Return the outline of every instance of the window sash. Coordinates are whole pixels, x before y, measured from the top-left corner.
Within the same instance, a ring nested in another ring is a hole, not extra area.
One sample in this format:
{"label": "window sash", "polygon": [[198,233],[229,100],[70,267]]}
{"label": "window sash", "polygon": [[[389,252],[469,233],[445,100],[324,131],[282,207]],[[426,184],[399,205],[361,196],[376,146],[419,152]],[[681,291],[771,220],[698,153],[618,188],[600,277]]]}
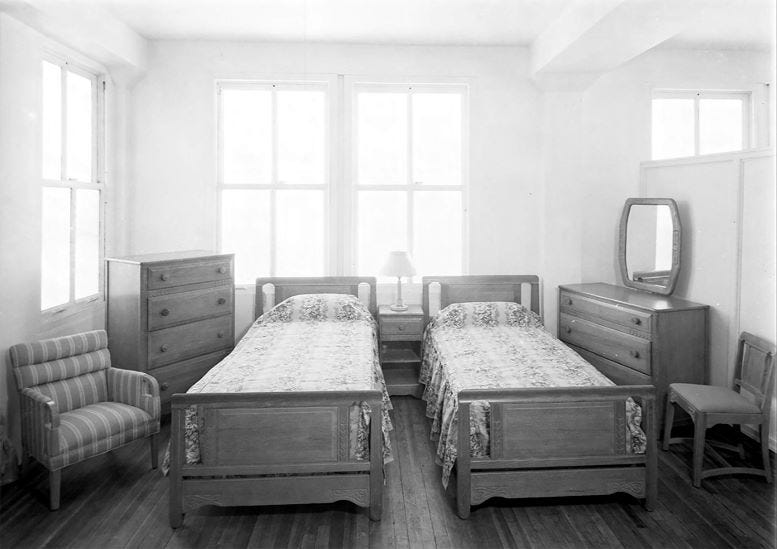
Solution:
{"label": "window sash", "polygon": [[[752,93],[747,91],[705,90],[668,90],[661,89],[653,91],[651,99],[651,109],[655,99],[682,99],[694,101],[694,157],[704,154],[700,152],[700,100],[706,100],[725,99],[742,101],[742,125],[741,130],[742,148],[737,150],[745,150],[750,149],[755,138],[752,134],[751,121],[753,117],[752,106]],[[670,158],[655,159],[651,144],[651,153],[650,158],[656,160],[669,160]],[[710,153],[714,154],[726,154],[724,153]]]}
{"label": "window sash", "polygon": [[[349,87],[350,98],[350,113],[346,116],[350,131],[351,143],[348,149],[349,153],[351,181],[350,200],[352,216],[349,249],[350,254],[349,268],[351,273],[358,274],[360,261],[359,254],[359,193],[363,191],[375,191],[392,192],[401,191],[406,193],[406,249],[413,255],[415,238],[415,201],[417,192],[461,192],[461,261],[460,274],[466,274],[468,261],[467,216],[468,160],[468,128],[469,122],[468,85],[460,82],[427,84],[429,83],[363,82],[352,81]],[[404,93],[408,95],[406,106],[407,114],[407,160],[405,184],[366,184],[359,181],[358,154],[359,139],[358,132],[358,99],[360,93]],[[413,110],[412,95],[416,93],[455,94],[461,95],[461,183],[451,185],[419,184],[414,181],[413,172]]]}
{"label": "window sash", "polygon": [[[45,188],[69,189],[70,193],[69,262],[68,285],[68,301],[44,308],[41,303],[41,312],[46,315],[63,313],[76,306],[101,300],[103,296],[104,279],[105,231],[105,186],[103,177],[105,162],[104,156],[105,138],[105,81],[100,75],[55,53],[49,53],[43,56],[43,61],[59,67],[61,72],[60,77],[60,167],[58,179],[46,179],[41,172],[41,194]],[[90,181],[68,178],[67,159],[68,136],[67,132],[68,120],[67,103],[68,97],[67,84],[68,72],[88,79],[91,83],[91,138]],[[97,267],[98,271],[97,292],[86,296],[76,298],[76,271],[77,267],[76,254],[76,193],[82,189],[98,191],[98,250]],[[41,133],[43,130],[43,121],[41,120]]]}
{"label": "window sash", "polygon": [[[331,209],[332,134],[332,82],[315,79],[310,81],[301,80],[241,81],[216,81],[218,150],[217,155],[217,249],[223,249],[222,218],[223,192],[230,190],[268,190],[270,195],[269,204],[270,259],[269,276],[275,276],[278,271],[278,191],[309,191],[317,193],[323,192],[324,207],[323,214],[324,219],[323,238],[324,273],[330,272],[332,263],[331,256],[333,246],[330,237]],[[272,162],[270,183],[227,183],[224,179],[224,111],[223,94],[224,90],[262,90],[271,92],[271,121],[272,126],[270,144],[271,164]],[[285,183],[280,182],[278,176],[278,120],[277,91],[299,91],[322,91],[324,95],[324,158],[323,183],[317,184]]]}

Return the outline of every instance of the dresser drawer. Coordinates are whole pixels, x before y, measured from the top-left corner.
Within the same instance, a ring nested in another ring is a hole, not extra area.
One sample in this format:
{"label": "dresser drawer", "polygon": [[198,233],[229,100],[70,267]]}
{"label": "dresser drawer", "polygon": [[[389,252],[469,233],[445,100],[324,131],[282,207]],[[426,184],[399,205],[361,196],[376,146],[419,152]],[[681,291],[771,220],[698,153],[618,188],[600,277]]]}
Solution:
{"label": "dresser drawer", "polygon": [[648,385],[653,383],[651,377],[638,372],[632,369],[573,345],[568,345],[574,350],[611,380],[618,385]]}
{"label": "dresser drawer", "polygon": [[233,291],[232,285],[221,286],[191,291],[148,297],[148,329],[152,331],[182,323],[232,313]]}
{"label": "dresser drawer", "polygon": [[172,395],[178,393],[184,393],[214,366],[230,353],[228,350],[222,352],[209,354],[201,357],[154,369],[151,373],[158,381],[160,390],[160,397],[163,404],[169,401]]}
{"label": "dresser drawer", "polygon": [[382,340],[390,340],[395,339],[408,341],[413,340],[420,340],[422,335],[422,328],[423,320],[421,317],[397,318],[386,318],[382,317],[380,324],[380,335]]}
{"label": "dresser drawer", "polygon": [[583,297],[579,295],[561,291],[559,304],[561,311],[588,318],[592,317],[624,327],[631,333],[643,334],[649,337],[651,330],[651,313],[635,309],[631,309]]}
{"label": "dresser drawer", "polygon": [[147,268],[147,289],[160,289],[189,284],[219,281],[231,281],[231,261],[220,259],[210,261],[191,263],[182,263],[166,265],[152,265]]}
{"label": "dresser drawer", "polygon": [[151,332],[148,336],[148,360],[150,369],[207,353],[233,347],[233,329],[234,323],[232,315],[224,316]]}
{"label": "dresser drawer", "polygon": [[648,375],[651,375],[651,342],[645,339],[627,334],[566,314],[561,313],[559,324],[559,338],[564,341],[591,351],[597,354]]}

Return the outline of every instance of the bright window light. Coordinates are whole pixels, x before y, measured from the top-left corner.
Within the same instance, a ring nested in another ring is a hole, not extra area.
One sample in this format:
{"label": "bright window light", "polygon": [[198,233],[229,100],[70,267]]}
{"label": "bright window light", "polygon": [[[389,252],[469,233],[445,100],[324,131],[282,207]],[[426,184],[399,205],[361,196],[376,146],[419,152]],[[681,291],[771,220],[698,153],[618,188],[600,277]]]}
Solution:
{"label": "bright window light", "polygon": [[708,154],[735,151],[743,149],[743,101],[739,99],[700,99],[699,104],[699,142],[700,154]]}

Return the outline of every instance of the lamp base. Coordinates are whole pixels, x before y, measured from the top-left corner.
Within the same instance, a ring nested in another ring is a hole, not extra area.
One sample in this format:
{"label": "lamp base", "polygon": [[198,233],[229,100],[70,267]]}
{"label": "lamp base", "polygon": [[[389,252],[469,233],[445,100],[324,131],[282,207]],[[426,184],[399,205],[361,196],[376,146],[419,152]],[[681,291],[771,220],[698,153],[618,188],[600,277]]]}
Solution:
{"label": "lamp base", "polygon": [[406,311],[408,310],[408,306],[403,304],[393,304],[389,307],[392,311],[401,312]]}

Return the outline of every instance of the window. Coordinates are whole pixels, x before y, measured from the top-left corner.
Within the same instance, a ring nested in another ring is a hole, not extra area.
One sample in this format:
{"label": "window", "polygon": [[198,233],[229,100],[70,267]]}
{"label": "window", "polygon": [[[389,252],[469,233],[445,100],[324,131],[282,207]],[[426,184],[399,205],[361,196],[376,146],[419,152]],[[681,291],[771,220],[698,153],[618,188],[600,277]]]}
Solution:
{"label": "window", "polygon": [[462,274],[464,257],[467,86],[460,84],[361,84],[342,76],[310,81],[217,82],[218,112],[218,194],[220,250],[234,253],[236,283],[249,285],[259,276],[320,276],[328,274],[351,274],[376,275],[390,250],[407,250],[412,254],[419,274]]}
{"label": "window", "polygon": [[734,92],[661,91],[653,93],[652,108],[652,159],[656,160],[735,151],[749,147],[750,93]]}
{"label": "window", "polygon": [[407,250],[412,255],[418,274],[454,275],[463,273],[465,158],[466,85],[354,84],[352,98],[352,164],[356,236],[352,270],[361,275],[377,275],[390,250]]}
{"label": "window", "polygon": [[101,220],[103,183],[98,175],[102,154],[99,147],[102,121],[98,107],[98,81],[96,76],[78,69],[63,61],[42,61],[42,157],[41,310],[61,308],[73,303],[95,300],[101,293],[101,271],[103,240]]}
{"label": "window", "polygon": [[220,243],[222,251],[235,253],[235,274],[237,283],[250,283],[260,276],[324,276],[328,266],[327,249],[329,148],[328,83],[240,83],[220,82],[217,89],[219,100],[219,161]]}

